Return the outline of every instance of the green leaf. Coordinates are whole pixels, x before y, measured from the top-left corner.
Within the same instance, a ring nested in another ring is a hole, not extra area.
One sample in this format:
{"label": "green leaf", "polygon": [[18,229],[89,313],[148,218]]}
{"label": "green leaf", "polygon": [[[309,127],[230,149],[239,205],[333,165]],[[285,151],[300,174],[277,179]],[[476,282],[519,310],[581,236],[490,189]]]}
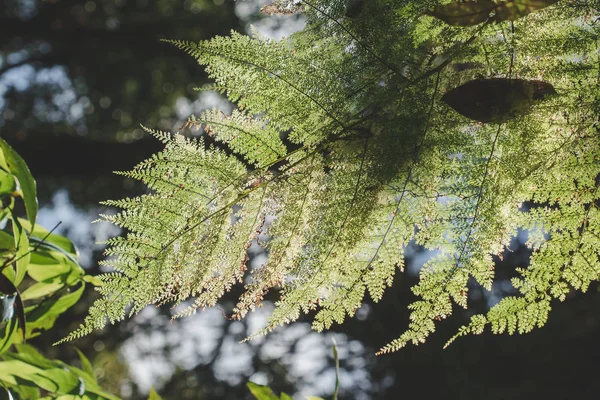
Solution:
{"label": "green leaf", "polygon": [[84,275],[82,279],[84,281],[89,283],[96,287],[102,286],[103,284],[103,282],[99,277],[90,275]]}
{"label": "green leaf", "polygon": [[14,239],[12,235],[6,232],[2,231],[0,231],[0,251],[3,252],[16,249],[15,248]]}
{"label": "green leaf", "polygon": [[82,365],[82,369],[89,375],[94,378],[94,383],[95,381],[96,383],[94,370],[91,363],[87,357],[77,348],[75,348],[75,350],[78,354]]}
{"label": "green leaf", "polygon": [[323,398],[314,396],[308,396],[307,395],[306,400],[324,400]]}
{"label": "green leaf", "polygon": [[153,387],[152,387],[149,394],[148,399],[149,400],[162,400],[162,397],[157,393]]}
{"label": "green leaf", "polygon": [[83,283],[80,288],[73,292],[62,296],[58,298],[50,298],[37,305],[27,308],[28,313],[27,334],[28,338],[38,336],[42,331],[50,329],[54,324],[58,316],[71,307],[77,302],[83,293],[85,286]]}
{"label": "green leaf", "polygon": [[9,146],[7,142],[0,138],[0,148],[3,153],[4,163],[0,163],[0,165],[4,164],[8,168],[8,172],[12,173],[18,180],[19,185],[28,218],[31,224],[35,224],[38,208],[36,187],[36,183],[30,172],[29,168],[23,159]]}
{"label": "green leaf", "polygon": [[[51,382],[55,387],[54,392],[63,393],[70,393],[82,385],[78,376],[72,372],[64,369],[62,363],[46,358],[33,347],[28,345],[20,344],[15,346],[17,351],[13,352],[5,353],[4,358],[8,360],[18,361],[23,363],[40,369],[35,374],[46,379]],[[26,376],[18,375],[19,376],[37,383],[33,378],[27,378]],[[47,387],[39,386],[47,390]],[[76,392],[80,394],[78,389]]]}
{"label": "green leaf", "polygon": [[31,253],[29,249],[29,239],[25,231],[12,211],[11,212],[11,217],[13,232],[13,236],[14,246],[17,250],[11,263],[14,268],[5,268],[3,272],[5,276],[13,282],[15,286],[19,286],[24,277],[27,270],[27,266],[31,257]]}
{"label": "green leaf", "polygon": [[8,205],[4,205],[4,208],[2,208],[2,200],[0,197],[0,223],[2,223],[9,217],[10,213],[11,210],[14,205],[14,197],[10,196],[10,201]]}
{"label": "green leaf", "polygon": [[17,188],[17,184],[15,180],[13,175],[2,170],[0,170],[0,196],[9,195],[13,193]]}
{"label": "green leaf", "polygon": [[260,385],[256,384],[252,382],[247,382],[247,386],[254,397],[259,400],[280,400],[272,391],[268,386]]}
{"label": "green leaf", "polygon": [[84,383],[78,378],[78,376],[69,371],[62,368],[52,368],[47,370],[46,370],[39,374],[40,375],[52,382],[57,386],[56,392],[65,394],[73,392],[76,394],[80,395],[85,391],[85,387],[81,385]]}
{"label": "green leaf", "polygon": [[[24,384],[23,379],[29,381],[32,386],[38,386],[55,394],[62,394],[66,395],[57,398],[88,399],[93,399],[97,400],[104,399],[118,400],[117,397],[105,392],[98,387],[95,377],[86,371],[70,366],[59,360],[52,360],[45,357],[33,347],[28,345],[18,344],[15,352],[5,353],[4,358],[19,366],[25,366],[23,371],[9,371],[2,374],[3,369],[0,365],[0,379],[9,383],[16,376],[21,379],[20,384]],[[91,366],[85,357],[79,351],[85,369],[86,363],[91,373]]]}
{"label": "green leaf", "polygon": [[59,277],[65,276],[69,274],[72,267],[70,263],[66,262],[61,253],[48,251],[37,251],[32,254],[28,271],[28,275],[33,279],[39,282],[50,282]]}
{"label": "green leaf", "polygon": [[432,16],[442,20],[448,24],[456,26],[472,26],[484,22],[490,18],[490,12],[496,8],[497,4],[490,0],[477,0],[479,1],[456,2],[446,4],[438,5],[431,11],[425,11],[424,14]]}
{"label": "green leaf", "polygon": [[10,172],[10,169],[6,161],[6,159],[2,147],[0,147],[0,169],[1,169],[6,172]]}
{"label": "green leaf", "polygon": [[58,280],[67,285],[73,285],[77,283],[85,273],[83,269],[79,264],[75,263],[62,251],[38,250],[32,254],[30,263],[28,269],[28,275],[33,279],[39,282],[51,283]]}
{"label": "green leaf", "polygon": [[102,390],[98,385],[95,377],[82,370],[59,361],[57,361],[62,367],[67,369],[77,376],[84,385],[80,385],[79,391],[83,387],[84,392],[83,398],[87,398],[97,400],[104,400],[108,399],[113,400],[120,400],[119,398],[109,393]]}
{"label": "green leaf", "polygon": [[74,262],[78,262],[79,254],[77,247],[67,238],[63,236],[51,233],[46,229],[38,224],[33,225],[33,229],[31,223],[25,219],[20,218],[19,221],[24,228],[29,232],[31,242],[35,244],[48,249],[66,252],[72,258]]}
{"label": "green leaf", "polygon": [[337,344],[335,340],[336,339],[332,339],[333,345],[333,355],[335,366],[335,376],[336,376],[334,393],[332,397],[332,400],[336,400],[338,399],[339,387],[339,360],[337,348]]}
{"label": "green leaf", "polygon": [[66,286],[60,282],[45,283],[41,283],[37,283],[29,287],[22,293],[21,297],[23,301],[44,297],[55,292]]}
{"label": "green leaf", "polygon": [[0,354],[4,353],[9,349],[13,342],[17,331],[18,323],[16,318],[11,318],[13,319],[9,320],[2,330],[2,336],[0,339]]}
{"label": "green leaf", "polygon": [[7,353],[4,356],[5,359],[18,360],[22,361],[34,366],[45,369],[54,368],[58,366],[55,362],[44,357],[37,349],[30,345],[24,344],[15,344],[16,351]]}
{"label": "green leaf", "polygon": [[[19,387],[11,387],[12,393],[13,391],[13,396],[17,399],[22,399],[41,400],[42,398],[40,394],[40,389],[36,387],[21,386]],[[48,400],[48,397],[44,397],[43,400]]]}
{"label": "green leaf", "polygon": [[9,269],[5,269],[9,277],[13,282],[14,286],[18,286],[24,278],[31,255],[29,247],[29,240],[26,232],[22,227],[14,214],[13,213],[12,219],[13,233],[13,237],[16,250],[15,259],[13,263],[14,268],[14,275],[9,273]]}
{"label": "green leaf", "polygon": [[293,398],[285,393],[281,393],[280,398],[280,400],[293,400]]}
{"label": "green leaf", "polygon": [[[27,385],[27,382],[23,382],[22,380],[28,381],[30,386],[34,385],[51,392],[55,392],[58,388],[58,385],[48,378],[42,375],[44,370],[19,360],[9,360],[7,361],[0,362],[0,380],[10,385]],[[19,380],[15,379],[17,378],[22,378]]]}

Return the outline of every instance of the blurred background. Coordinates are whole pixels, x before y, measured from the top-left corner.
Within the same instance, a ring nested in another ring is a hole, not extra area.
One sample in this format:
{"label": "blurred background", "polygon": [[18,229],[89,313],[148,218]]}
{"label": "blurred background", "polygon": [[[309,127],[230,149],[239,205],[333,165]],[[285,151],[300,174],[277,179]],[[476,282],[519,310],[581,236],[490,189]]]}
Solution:
{"label": "blurred background", "polygon": [[[373,353],[397,336],[408,326],[407,306],[414,298],[409,289],[416,281],[419,268],[430,255],[416,246],[407,249],[407,273],[400,277],[378,305],[367,301],[353,319],[323,335],[311,331],[308,319],[276,331],[268,336],[241,344],[241,340],[261,327],[272,307],[267,304],[244,321],[228,321],[218,308],[171,322],[172,309],[148,308],[136,317],[74,342],[92,360],[103,387],[126,399],[144,399],[152,386],[166,399],[251,399],[245,384],[249,379],[300,398],[304,395],[331,396],[335,379],[332,354],[332,338],[337,341],[341,363],[341,399],[447,398],[452,399],[549,399],[598,398],[600,387],[596,362],[600,361],[600,298],[597,287],[555,305],[547,327],[526,336],[495,336],[488,334],[460,339],[445,351],[442,344],[476,311],[484,311],[512,290],[508,281],[517,266],[525,266],[528,255],[522,237],[498,261],[498,282],[490,293],[474,285],[470,292],[471,311],[457,311],[452,319],[441,322],[437,333],[426,344],[376,358]],[[248,32],[252,24],[260,34],[278,39],[304,27],[300,16],[267,17],[257,11],[269,1],[251,0],[4,0],[0,6],[0,134],[25,158],[38,182],[41,212],[38,221],[50,230],[60,222],[57,232],[70,238],[80,247],[82,264],[91,273],[98,273],[103,240],[120,232],[112,225],[91,223],[103,210],[98,201],[143,194],[141,185],[110,173],[116,170],[127,170],[161,148],[160,143],[144,135],[138,124],[173,131],[178,129],[190,114],[209,108],[231,109],[231,105],[215,92],[193,90],[209,83],[201,67],[190,57],[159,40],[165,38],[197,41],[235,31]],[[70,345],[50,346],[79,324],[96,294],[90,289],[76,306],[59,320],[54,329],[34,342],[48,356],[76,363],[77,356]],[[257,250],[252,255],[253,266],[263,262],[265,255]],[[223,309],[229,309],[239,292],[223,300]]]}

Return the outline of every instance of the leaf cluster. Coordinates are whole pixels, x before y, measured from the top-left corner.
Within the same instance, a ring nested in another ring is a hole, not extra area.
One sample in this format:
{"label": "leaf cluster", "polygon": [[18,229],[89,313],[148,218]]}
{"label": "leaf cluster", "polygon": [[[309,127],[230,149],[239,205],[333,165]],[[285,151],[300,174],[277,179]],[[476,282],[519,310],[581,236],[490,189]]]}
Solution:
{"label": "leaf cluster", "polygon": [[[36,184],[25,162],[4,140],[0,138],[0,219],[5,227],[0,232],[0,391],[10,398],[14,395],[24,399],[55,398],[64,398],[90,400],[99,399],[117,399],[98,386],[91,364],[83,354],[78,351],[83,369],[76,368],[58,360],[47,359],[32,346],[24,344],[26,340],[36,337],[53,327],[57,318],[76,303],[83,293],[86,283],[99,284],[95,278],[86,275],[78,262],[78,252],[73,243],[66,238],[52,233],[35,224],[37,212]],[[15,209],[20,202],[27,212],[28,219],[18,217]]]}
{"label": "leaf cluster", "polygon": [[[458,334],[479,333],[488,325],[495,332],[526,332],[545,323],[553,299],[563,300],[572,289],[585,290],[598,279],[599,130],[598,123],[598,2],[494,2],[495,7],[512,7],[516,15],[504,18],[452,24],[440,16],[488,4],[484,2],[439,4],[433,1],[370,1],[351,6],[347,1],[301,0],[308,27],[280,42],[236,33],[202,42],[169,41],[203,64],[219,91],[239,107],[229,116],[215,110],[190,118],[188,125],[202,130],[200,139],[147,130],[165,144],[165,149],[123,175],[145,182],[151,191],[140,197],[106,202],[122,211],[101,218],[128,230],[125,236],[109,239],[106,263],[115,271],[102,277],[101,296],[80,328],[66,339],[74,339],[106,324],[136,313],[148,304],[186,304],[176,316],[180,317],[213,305],[237,283],[246,287],[233,312],[238,319],[260,305],[269,290],[280,292],[275,310],[261,334],[310,313],[318,331],[353,315],[368,295],[377,302],[404,267],[404,248],[415,242],[434,254],[421,269],[408,329],[380,352],[395,351],[408,343],[421,344],[456,307],[467,308],[469,289],[475,281],[489,291],[494,283],[495,257],[502,255],[519,232],[528,231],[533,255],[513,283],[521,295],[504,299],[484,315],[478,315]],[[265,247],[269,257],[264,264],[249,271],[247,249],[255,243]],[[462,101],[450,95],[459,87],[468,94]],[[480,94],[488,91],[492,100],[482,105]],[[277,1],[278,9],[298,2]]]}

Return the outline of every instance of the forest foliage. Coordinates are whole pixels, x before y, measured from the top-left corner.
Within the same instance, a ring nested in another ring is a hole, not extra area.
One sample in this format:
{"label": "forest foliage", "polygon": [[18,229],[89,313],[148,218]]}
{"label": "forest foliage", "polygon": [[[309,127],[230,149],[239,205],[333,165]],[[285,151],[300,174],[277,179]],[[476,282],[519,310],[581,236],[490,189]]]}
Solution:
{"label": "forest foliage", "polygon": [[[101,276],[100,295],[82,326],[64,340],[74,339],[134,314],[149,304],[178,306],[177,318],[214,305],[236,284],[245,288],[232,314],[239,319],[260,305],[269,290],[280,293],[275,309],[260,335],[309,313],[315,330],[324,330],[354,314],[368,295],[377,302],[405,266],[404,250],[414,242],[433,254],[421,269],[407,330],[379,351],[385,353],[425,341],[439,321],[449,317],[456,307],[468,308],[469,289],[477,284],[491,291],[497,263],[517,236],[526,234],[532,257],[512,281],[518,294],[504,298],[484,314],[475,314],[456,336],[481,332],[489,326],[494,333],[525,333],[546,323],[553,300],[564,300],[574,290],[587,290],[600,274],[599,156],[600,4],[597,0],[554,1],[550,0],[452,2],[414,1],[278,0],[264,10],[272,14],[304,13],[308,21],[305,29],[279,41],[236,33],[196,43],[168,40],[198,60],[215,82],[212,87],[238,106],[230,116],[216,109],[189,118],[186,128],[196,128],[200,134],[174,134],[145,128],[165,145],[163,150],[122,175],[144,182],[150,190],[143,196],[105,202],[122,211],[100,217],[125,229],[125,235],[108,240],[105,265],[114,270]],[[248,268],[248,248],[253,244],[264,246],[269,259],[258,268]]]}

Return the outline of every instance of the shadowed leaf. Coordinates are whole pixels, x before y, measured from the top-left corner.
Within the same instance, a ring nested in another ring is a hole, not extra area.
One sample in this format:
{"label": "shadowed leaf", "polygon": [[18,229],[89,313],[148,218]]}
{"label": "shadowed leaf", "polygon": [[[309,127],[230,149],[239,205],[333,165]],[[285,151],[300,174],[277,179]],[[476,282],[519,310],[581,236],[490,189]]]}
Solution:
{"label": "shadowed leaf", "polygon": [[443,101],[459,113],[471,119],[486,123],[491,122],[499,123],[516,116],[526,114],[535,100],[540,100],[548,95],[556,93],[552,85],[546,82],[533,80],[493,78],[494,79],[478,79],[470,81],[448,92],[442,97]]}
{"label": "shadowed leaf", "polygon": [[14,250],[15,248],[13,236],[3,231],[0,231],[0,251]]}
{"label": "shadowed leaf", "polygon": [[476,0],[478,1],[454,2],[446,4],[438,5],[431,11],[424,12],[424,14],[432,16],[442,20],[450,25],[459,26],[473,26],[488,20],[497,22],[512,21],[549,6],[557,2],[559,0],[518,0],[506,1]]}
{"label": "shadowed leaf", "polygon": [[85,355],[79,349],[75,348],[75,350],[78,354],[82,365],[82,369],[93,378],[95,379],[95,375],[94,370],[91,363]]}
{"label": "shadowed leaf", "polygon": [[491,11],[498,5],[490,0],[478,0],[480,1],[459,2],[455,2],[436,6],[432,11],[425,11],[424,14],[432,16],[442,20],[448,24],[456,26],[471,26],[487,21]]}
{"label": "shadowed leaf", "polygon": [[533,12],[549,6],[557,2],[559,0],[520,0],[516,1],[512,1],[502,2],[496,7],[494,16],[489,18],[493,21],[499,22],[506,21],[513,21],[519,18],[521,18]]}

